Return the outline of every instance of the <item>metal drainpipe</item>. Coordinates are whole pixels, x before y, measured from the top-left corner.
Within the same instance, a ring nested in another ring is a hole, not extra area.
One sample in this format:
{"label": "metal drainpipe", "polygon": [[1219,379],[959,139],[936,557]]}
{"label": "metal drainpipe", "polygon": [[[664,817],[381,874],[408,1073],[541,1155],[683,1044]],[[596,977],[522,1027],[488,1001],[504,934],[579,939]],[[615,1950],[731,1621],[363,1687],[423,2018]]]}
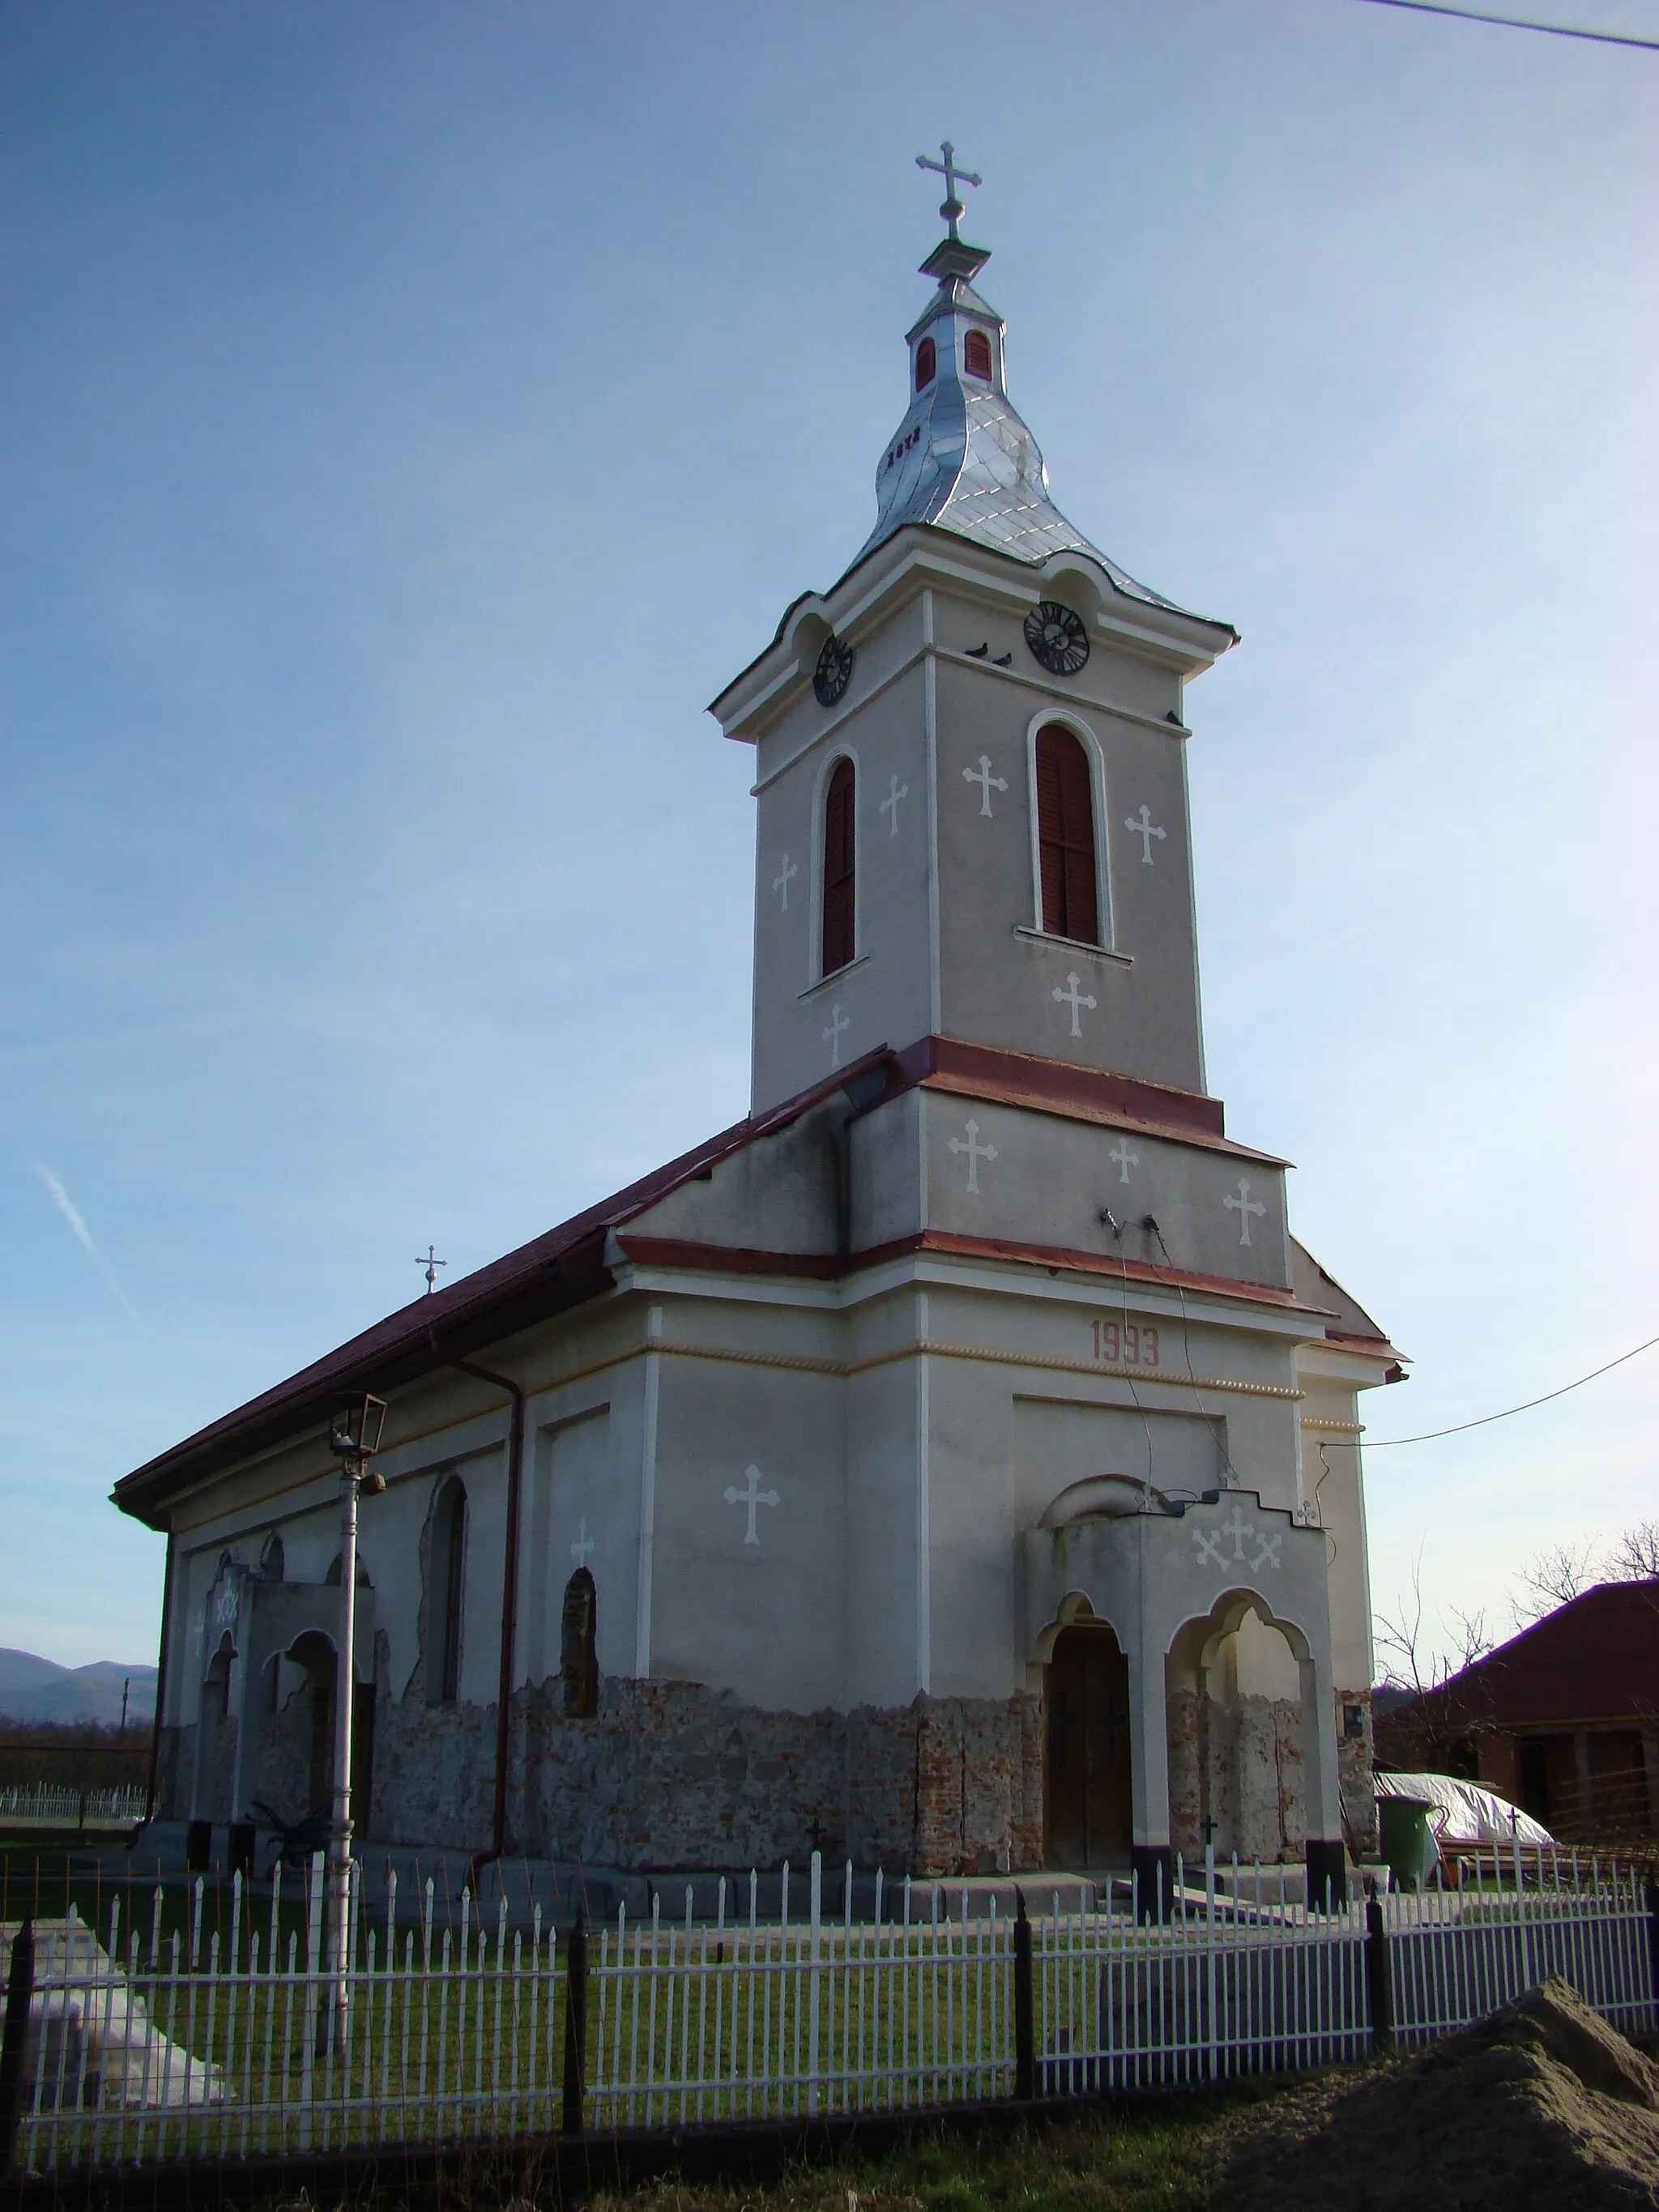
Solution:
{"label": "metal drainpipe", "polygon": [[477,1874],[483,1865],[499,1861],[504,1850],[509,1734],[509,1709],[516,1632],[516,1595],[525,1396],[522,1388],[509,1377],[448,1354],[440,1354],[452,1368],[507,1391],[513,1400],[508,1443],[507,1522],[505,1538],[491,1845],[488,1850],[473,1854],[468,1863],[465,1885],[476,1893]]}
{"label": "metal drainpipe", "polygon": [[[173,1602],[175,1540],[172,1526],[168,1527],[155,1710],[147,1787],[145,1815],[141,1826],[147,1826],[154,1817],[161,1735],[167,1686],[168,1648]],[[135,1830],[132,1841],[136,1842],[138,1830]]]}

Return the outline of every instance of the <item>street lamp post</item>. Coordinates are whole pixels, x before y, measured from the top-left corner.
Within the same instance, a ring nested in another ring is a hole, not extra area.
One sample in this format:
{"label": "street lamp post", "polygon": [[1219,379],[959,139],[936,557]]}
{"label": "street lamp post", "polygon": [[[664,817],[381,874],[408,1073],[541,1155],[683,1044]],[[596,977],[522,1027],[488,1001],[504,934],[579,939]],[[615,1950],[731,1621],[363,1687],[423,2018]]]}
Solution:
{"label": "street lamp post", "polygon": [[357,1514],[360,1491],[374,1496],[385,1489],[385,1479],[368,1464],[378,1449],[386,1407],[385,1401],[366,1393],[336,1413],[330,1424],[329,1447],[341,1463],[342,1534],[340,1559],[341,1589],[341,1634],[337,1662],[333,1802],[329,1850],[331,1962],[336,1978],[335,2009],[343,2018],[347,2008],[349,1960],[350,1771],[352,1744]]}

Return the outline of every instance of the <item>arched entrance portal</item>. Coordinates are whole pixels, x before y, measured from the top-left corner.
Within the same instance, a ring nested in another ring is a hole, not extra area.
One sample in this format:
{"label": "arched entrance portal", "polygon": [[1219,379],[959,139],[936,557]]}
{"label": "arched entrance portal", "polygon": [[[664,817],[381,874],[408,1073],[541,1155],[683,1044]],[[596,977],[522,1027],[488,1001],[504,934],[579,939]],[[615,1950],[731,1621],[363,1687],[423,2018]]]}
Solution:
{"label": "arched entrance portal", "polygon": [[1072,1869],[1128,1863],[1131,1854],[1133,1813],[1127,1662],[1109,1626],[1093,1621],[1066,1627],[1056,1636],[1045,1672],[1047,1726],[1045,1840],[1047,1863]]}

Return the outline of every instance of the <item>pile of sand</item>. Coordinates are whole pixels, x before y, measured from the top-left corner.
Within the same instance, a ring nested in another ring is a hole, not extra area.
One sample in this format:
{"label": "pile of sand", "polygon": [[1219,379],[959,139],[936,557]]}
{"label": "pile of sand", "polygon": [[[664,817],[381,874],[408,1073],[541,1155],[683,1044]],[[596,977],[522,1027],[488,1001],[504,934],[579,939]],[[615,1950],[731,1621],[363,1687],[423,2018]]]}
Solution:
{"label": "pile of sand", "polygon": [[1500,2011],[1411,2058],[1380,2068],[1358,2084],[1323,2083],[1285,2100],[1231,2157],[1215,2200],[1217,2212],[1483,2212],[1644,2207],[1659,2205],[1659,2070],[1583,2004],[1567,1983],[1554,1978]]}

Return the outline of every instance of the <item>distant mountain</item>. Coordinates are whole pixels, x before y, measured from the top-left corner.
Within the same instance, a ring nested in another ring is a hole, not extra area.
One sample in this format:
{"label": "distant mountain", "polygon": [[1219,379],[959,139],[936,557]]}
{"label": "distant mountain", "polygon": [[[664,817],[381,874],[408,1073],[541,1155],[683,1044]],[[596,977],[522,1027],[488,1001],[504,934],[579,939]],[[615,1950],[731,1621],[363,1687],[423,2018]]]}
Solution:
{"label": "distant mountain", "polygon": [[124,1681],[131,1681],[127,1723],[148,1724],[154,1714],[156,1667],[100,1661],[73,1669],[20,1650],[0,1649],[0,1720],[7,1723],[94,1722],[112,1726],[120,1723]]}

